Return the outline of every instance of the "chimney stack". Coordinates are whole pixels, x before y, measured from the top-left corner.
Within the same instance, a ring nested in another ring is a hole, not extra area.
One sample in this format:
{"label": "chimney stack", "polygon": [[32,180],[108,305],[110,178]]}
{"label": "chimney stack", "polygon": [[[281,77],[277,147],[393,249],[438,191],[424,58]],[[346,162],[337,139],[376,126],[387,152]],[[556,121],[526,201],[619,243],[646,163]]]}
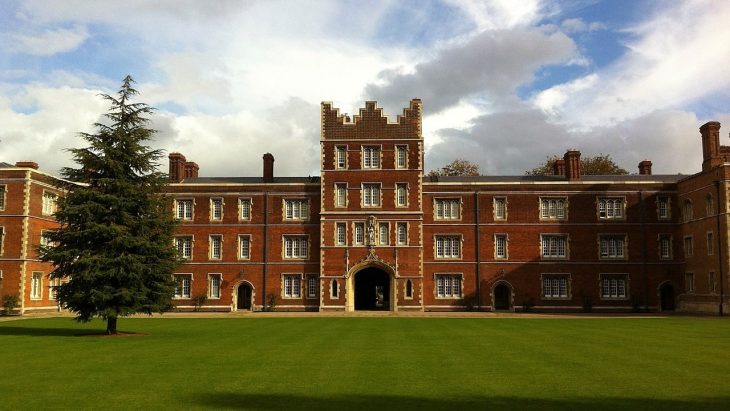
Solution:
{"label": "chimney stack", "polygon": [[185,162],[184,174],[185,178],[197,178],[198,176],[199,171],[199,167],[197,163],[193,162]]}
{"label": "chimney stack", "polygon": [[649,160],[643,160],[638,164],[639,174],[642,175],[651,175],[652,173],[652,162]]}
{"label": "chimney stack", "polygon": [[553,164],[553,175],[558,176],[565,176],[565,160],[561,159],[556,159],[554,163]]}
{"label": "chimney stack", "polygon": [[715,121],[714,121],[703,124],[699,129],[701,134],[703,153],[702,171],[707,171],[723,163],[723,161],[720,155],[720,146],[719,137],[720,123]]}
{"label": "chimney stack", "polygon": [[37,170],[39,169],[39,167],[38,163],[30,161],[19,161],[21,162],[16,162],[14,166],[24,168],[29,168]]}
{"label": "chimney stack", "polygon": [[263,155],[263,183],[273,183],[274,179],[274,157],[271,153],[267,153]]}
{"label": "chimney stack", "polygon": [[580,161],[580,157],[581,153],[576,149],[568,149],[564,155],[565,169],[565,175],[568,180],[578,180],[581,178]]}
{"label": "chimney stack", "polygon": [[169,180],[173,182],[181,182],[185,177],[186,160],[185,156],[180,153],[174,152],[169,154],[168,158],[169,160]]}

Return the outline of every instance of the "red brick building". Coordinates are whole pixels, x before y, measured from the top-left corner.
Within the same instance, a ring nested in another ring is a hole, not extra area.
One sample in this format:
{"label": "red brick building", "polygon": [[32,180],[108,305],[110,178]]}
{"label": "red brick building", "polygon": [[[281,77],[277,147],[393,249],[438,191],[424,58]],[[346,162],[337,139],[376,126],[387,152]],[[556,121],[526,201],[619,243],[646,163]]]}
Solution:
{"label": "red brick building", "polygon": [[[651,174],[651,161],[640,162],[639,173],[625,176],[581,176],[578,150],[568,150],[552,176],[424,177],[421,101],[415,98],[394,123],[371,101],[353,118],[340,114],[328,101],[321,105],[320,177],[275,177],[273,155],[264,155],[262,177],[198,177],[199,166],[178,153],[169,154],[171,183],[167,191],[174,199],[173,213],[181,222],[174,241],[187,262],[176,271],[177,288],[175,302],[180,309],[193,309],[195,297],[206,296],[204,310],[261,310],[273,304],[277,310],[495,310],[582,311],[678,310],[717,313],[728,289],[728,178],[730,174],[730,148],[719,144],[719,123],[710,122],[700,128],[704,155],[702,171],[692,176]],[[0,294],[22,293],[22,311],[56,307],[47,277],[50,267],[37,261],[35,248],[41,242],[43,230],[53,227],[51,197],[64,194],[56,188],[58,178],[39,172],[33,163],[0,164],[0,227],[3,237],[0,265],[3,275]]]}

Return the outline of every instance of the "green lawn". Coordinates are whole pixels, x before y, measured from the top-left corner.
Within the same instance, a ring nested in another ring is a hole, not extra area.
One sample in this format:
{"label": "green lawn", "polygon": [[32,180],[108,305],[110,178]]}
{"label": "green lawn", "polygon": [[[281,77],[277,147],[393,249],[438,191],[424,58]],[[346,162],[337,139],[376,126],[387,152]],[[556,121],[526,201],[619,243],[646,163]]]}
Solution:
{"label": "green lawn", "polygon": [[689,410],[730,409],[730,321],[709,318],[579,319],[468,318],[338,318],[320,318],[120,319],[120,330],[138,332],[146,335],[114,338],[78,335],[105,328],[101,322],[81,325],[68,318],[16,320],[0,323],[0,409],[92,408],[97,409],[154,409],[227,408],[273,410],[376,410],[547,409],[562,410],[685,409]]}

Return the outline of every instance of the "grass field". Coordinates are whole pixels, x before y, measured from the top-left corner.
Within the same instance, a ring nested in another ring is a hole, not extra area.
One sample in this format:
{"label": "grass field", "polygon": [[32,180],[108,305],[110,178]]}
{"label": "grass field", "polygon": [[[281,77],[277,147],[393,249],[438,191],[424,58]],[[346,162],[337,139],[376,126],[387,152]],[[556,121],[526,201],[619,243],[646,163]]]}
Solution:
{"label": "grass field", "polygon": [[146,334],[122,337],[78,336],[105,329],[101,322],[81,325],[68,318],[34,319],[0,322],[0,409],[187,409],[191,408],[281,410],[370,410],[553,409],[615,410],[634,409],[730,410],[730,321],[714,318],[560,319],[490,318],[221,318],[217,319],[173,318],[121,319],[120,330]]}

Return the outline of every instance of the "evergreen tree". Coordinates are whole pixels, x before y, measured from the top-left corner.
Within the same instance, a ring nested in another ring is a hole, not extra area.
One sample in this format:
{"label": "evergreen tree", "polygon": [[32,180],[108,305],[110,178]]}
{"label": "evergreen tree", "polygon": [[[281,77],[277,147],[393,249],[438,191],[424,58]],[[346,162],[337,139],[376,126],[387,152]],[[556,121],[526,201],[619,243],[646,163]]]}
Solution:
{"label": "evergreen tree", "polygon": [[56,292],[60,303],[75,313],[78,321],[86,322],[97,316],[107,320],[107,334],[117,334],[117,318],[137,313],[163,312],[170,309],[175,286],[171,273],[180,262],[172,242],[175,224],[172,214],[170,200],[161,194],[166,182],[165,175],[157,171],[157,161],[163,153],[144,145],[156,131],[146,127],[153,109],[144,103],[133,103],[129,100],[137,94],[131,77],[127,76],[116,96],[102,95],[112,105],[105,115],[107,124],[95,123],[95,134],[80,133],[89,146],[70,150],[79,168],[64,168],[61,172],[64,177],[77,184],[69,184],[67,195],[60,200],[55,216],[61,227],[48,235],[54,246],[41,247],[41,260],[55,264],[51,277],[63,280]]}

